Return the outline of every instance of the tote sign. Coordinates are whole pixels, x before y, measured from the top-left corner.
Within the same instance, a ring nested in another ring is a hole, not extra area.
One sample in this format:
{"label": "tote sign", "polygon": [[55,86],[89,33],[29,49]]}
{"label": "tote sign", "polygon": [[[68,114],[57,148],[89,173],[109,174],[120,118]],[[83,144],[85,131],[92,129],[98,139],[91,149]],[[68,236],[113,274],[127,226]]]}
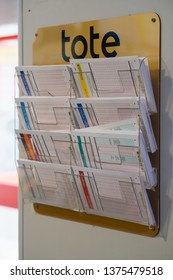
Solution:
{"label": "tote sign", "polygon": [[80,59],[81,58],[91,58],[110,57],[134,55],[143,56],[151,56],[155,55],[155,52],[158,47],[159,38],[158,29],[160,22],[157,14],[153,13],[132,15],[121,17],[83,22],[47,27],[39,28],[35,35],[35,40],[33,44],[33,65],[54,64],[68,64],[70,58]]}
{"label": "tote sign", "polygon": [[[65,34],[68,33],[64,28],[61,32],[62,35],[61,40],[62,44],[61,48],[62,52],[62,57],[64,61],[69,62],[69,59],[72,57],[77,59],[84,58],[89,56],[93,58],[98,58],[100,57],[99,53],[95,51],[96,40],[98,40],[100,44],[100,48],[102,53],[105,57],[114,57],[117,55],[116,48],[114,47],[120,46],[120,40],[117,34],[113,31],[108,31],[100,40],[100,36],[99,32],[95,32],[94,27],[95,26],[90,26],[88,31],[89,33],[89,40],[88,42],[84,35],[77,35],[72,40],[69,33],[69,35]],[[69,44],[71,48],[70,53],[66,54],[67,44]]]}

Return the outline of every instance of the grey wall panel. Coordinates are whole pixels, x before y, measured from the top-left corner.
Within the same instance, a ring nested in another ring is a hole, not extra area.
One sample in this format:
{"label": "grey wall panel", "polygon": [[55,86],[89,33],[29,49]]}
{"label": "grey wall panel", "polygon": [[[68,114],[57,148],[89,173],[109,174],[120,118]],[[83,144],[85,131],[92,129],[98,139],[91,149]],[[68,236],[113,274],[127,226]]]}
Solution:
{"label": "grey wall panel", "polygon": [[173,209],[172,205],[173,197],[173,112],[173,67],[172,52],[173,38],[172,34],[173,24],[172,12],[173,12],[173,0],[148,0],[144,1],[140,0],[89,0],[85,1],[77,0],[29,0],[20,0],[20,43],[21,63],[27,64],[31,64],[32,60],[32,45],[37,28],[45,26],[49,26],[75,22],[112,17],[123,16],[130,14],[150,12],[154,12],[158,13],[161,19],[162,38],[161,41],[161,227],[160,234],[154,238],[145,237],[88,225],[41,216],[35,213],[30,203],[21,203],[20,217],[21,225],[20,243],[21,245],[21,258],[28,259],[173,259]]}

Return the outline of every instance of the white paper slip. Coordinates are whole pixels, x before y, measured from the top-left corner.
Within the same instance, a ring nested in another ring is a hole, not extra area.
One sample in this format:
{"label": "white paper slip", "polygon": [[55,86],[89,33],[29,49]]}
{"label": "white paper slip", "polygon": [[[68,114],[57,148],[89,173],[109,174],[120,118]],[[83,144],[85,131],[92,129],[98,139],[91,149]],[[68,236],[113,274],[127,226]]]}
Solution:
{"label": "white paper slip", "polygon": [[146,177],[145,181],[147,188],[151,188],[156,186],[157,179],[156,178],[156,174],[151,164],[147,149],[145,143],[143,135],[137,131],[103,131],[91,132],[83,130],[75,130],[71,132],[73,141],[73,145],[75,149],[75,153],[77,154],[77,150],[81,158],[83,167],[86,167],[125,171],[123,172],[130,171],[139,170],[139,172],[144,173]]}
{"label": "white paper slip", "polygon": [[151,123],[150,118],[148,120],[148,116],[144,114],[140,114],[143,115],[143,118],[134,118],[120,121],[112,122],[107,124],[94,126],[90,127],[87,127],[79,130],[84,131],[93,132],[110,131],[140,131],[142,132],[145,139],[146,144],[148,152],[150,152],[154,153],[157,149],[157,145],[152,127]]}
{"label": "white paper slip", "polygon": [[86,128],[90,127],[95,126],[105,127],[113,122],[117,123],[121,121],[127,121],[129,126],[130,121],[133,124],[135,117],[137,120],[138,126],[142,131],[144,135],[147,145],[148,151],[154,152],[157,150],[157,146],[151,123],[150,117],[148,112],[145,98],[141,98],[140,101],[136,98],[80,98],[74,99],[70,99],[72,112],[73,126],[76,128]]}
{"label": "white paper slip", "polygon": [[67,97],[27,97],[23,97],[17,98],[15,100],[17,107],[20,122],[23,129],[34,130],[56,130],[69,129],[71,125],[70,118],[70,109],[69,98]]}
{"label": "white paper slip", "polygon": [[70,131],[44,131],[20,130],[16,130],[16,135],[18,140],[19,146],[20,158],[33,160],[38,161],[46,162],[63,164],[68,165],[79,165],[79,161],[75,152],[72,141]]}
{"label": "white paper slip", "polygon": [[30,96],[69,96],[74,95],[74,82],[72,74],[71,66],[61,65],[52,65],[50,66],[19,66],[15,68],[17,76],[19,88],[20,88],[23,95]]}
{"label": "white paper slip", "polygon": [[115,138],[111,137],[107,137],[97,136],[96,137],[90,136],[82,136],[79,134],[73,137],[75,152],[77,151],[77,149],[82,161],[82,166],[95,168],[115,170],[123,170],[125,171],[129,169],[135,168],[135,169],[139,168],[139,148],[135,146],[129,146],[133,139],[125,139],[127,146],[121,145],[124,139]]}
{"label": "white paper slip", "polygon": [[138,98],[122,98],[120,97],[118,98],[71,98],[70,101],[73,120],[75,128],[81,128],[93,126],[98,125],[102,125],[110,123],[113,121],[118,121],[137,117],[139,114],[139,105]]}
{"label": "white paper slip", "polygon": [[124,131],[122,130],[129,131],[139,131],[140,127],[140,123],[139,118],[134,118],[130,119],[117,121],[114,121],[107,124],[94,126],[90,127],[85,127],[87,128],[80,129],[80,131],[87,131],[96,132],[101,130],[112,131]]}
{"label": "white paper slip", "polygon": [[100,170],[96,169],[71,167],[73,172],[76,184],[83,202],[84,207],[86,212],[99,215],[138,223],[148,225],[154,225],[156,224],[155,220],[147,194],[142,182],[142,178],[138,177],[136,173],[128,173],[121,172]]}
{"label": "white paper slip", "polygon": [[71,174],[71,170],[69,166],[61,165],[57,164],[43,163],[33,161],[25,160],[18,160],[18,169],[21,189],[23,194],[23,197],[32,201],[33,202],[38,202],[50,205],[53,205],[74,210],[82,210],[83,208],[79,195],[77,187],[75,186],[73,178]]}
{"label": "white paper slip", "polygon": [[71,59],[70,61],[78,89],[79,89],[79,96],[88,98],[93,97],[116,97],[120,96],[123,97],[138,96],[142,96],[146,97],[149,110],[152,112],[156,112],[156,106],[152,87],[148,63],[147,57],[145,59],[134,56],[130,57],[101,58],[95,59]]}

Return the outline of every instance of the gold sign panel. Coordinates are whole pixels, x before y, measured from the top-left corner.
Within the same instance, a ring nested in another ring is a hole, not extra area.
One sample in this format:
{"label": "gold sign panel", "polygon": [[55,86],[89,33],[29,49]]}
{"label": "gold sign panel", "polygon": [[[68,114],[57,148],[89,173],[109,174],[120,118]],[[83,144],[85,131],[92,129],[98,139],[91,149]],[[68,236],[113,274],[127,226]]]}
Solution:
{"label": "gold sign panel", "polygon": [[159,184],[160,180],[159,175],[159,165],[160,159],[159,154],[159,138],[160,134],[159,129],[159,112],[160,64],[160,20],[158,15],[154,13],[148,13],[144,14],[139,14],[107,19],[96,20],[57,26],[38,28],[33,46],[33,65],[40,65],[68,64],[70,58],[91,58],[123,56],[139,56],[148,58],[153,88],[158,111],[155,115],[151,116],[153,128],[158,146],[158,151],[151,156],[152,165],[157,168],[158,178],[158,185],[155,191],[149,191],[148,193],[158,226],[151,229],[149,227],[99,216],[77,213],[73,211],[51,206],[35,203],[34,208],[36,212],[41,214],[95,225],[136,233],[148,236],[156,236],[159,230]]}
{"label": "gold sign panel", "polygon": [[148,13],[150,14],[129,15],[129,16],[83,22],[43,28],[39,28],[36,34],[36,38],[33,47],[33,65],[54,64],[61,64],[68,63],[69,58],[83,58],[85,57],[90,58],[121,56],[135,55],[140,56],[147,56],[149,57],[158,55],[158,49],[160,37],[160,31],[159,33],[160,23],[158,15],[154,13]]}

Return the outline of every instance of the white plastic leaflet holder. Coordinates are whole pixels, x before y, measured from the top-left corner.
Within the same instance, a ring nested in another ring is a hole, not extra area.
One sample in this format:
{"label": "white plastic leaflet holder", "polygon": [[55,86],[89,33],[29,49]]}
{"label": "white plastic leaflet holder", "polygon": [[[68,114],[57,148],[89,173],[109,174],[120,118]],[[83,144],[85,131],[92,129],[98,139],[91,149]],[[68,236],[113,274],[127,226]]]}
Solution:
{"label": "white plastic leaflet holder", "polygon": [[63,131],[50,131],[52,132],[44,131],[20,130],[16,130],[16,133],[19,145],[19,150],[21,158],[45,162],[55,163],[88,167],[102,169],[118,170],[126,172],[127,170],[132,171],[138,171],[139,173],[144,173],[146,177],[145,182],[146,188],[151,188],[155,186],[157,181],[155,170],[152,168],[142,133],[142,131],[139,136],[139,131],[111,131],[103,130],[105,131],[98,130],[97,132],[85,130]]}
{"label": "white plastic leaflet holder", "polygon": [[77,188],[76,188],[71,179],[71,170],[69,166],[60,164],[54,164],[44,163],[26,160],[19,160],[18,163],[19,182],[22,184],[22,189],[23,197],[32,201],[33,202],[37,202],[44,203],[50,205],[54,205],[80,211],[78,210],[82,209],[81,201],[79,197]]}
{"label": "white plastic leaflet holder", "polygon": [[150,112],[157,112],[153,91],[151,81],[150,74],[148,66],[148,59],[134,56],[129,57],[104,58],[96,59],[71,59],[70,61],[74,75],[75,79],[79,92],[79,97],[117,97],[122,96],[127,97],[138,96],[142,96],[146,97],[148,107]]}
{"label": "white plastic leaflet holder", "polygon": [[145,188],[143,185],[142,176],[140,179],[137,174],[138,173],[113,171],[94,169],[77,167],[72,167],[73,176],[78,187],[86,212],[120,219],[139,223],[149,225],[155,225],[155,221]]}
{"label": "white plastic leaflet holder", "polygon": [[74,95],[74,89],[76,93],[75,84],[73,78],[72,71],[70,66],[62,65],[53,65],[51,66],[19,66],[15,68],[17,77],[17,81],[22,95],[29,96],[47,96],[51,97],[55,96],[69,96]]}
{"label": "white plastic leaflet holder", "polygon": [[54,98],[46,97],[29,97],[23,96],[25,97],[20,97],[15,99],[18,111],[19,117],[20,122],[23,129],[34,130],[53,130],[70,129],[71,124],[70,117],[70,106],[68,97],[52,97]]}
{"label": "white plastic leaflet holder", "polygon": [[71,66],[21,66],[16,68],[18,83],[22,96],[15,99],[20,121],[20,129],[16,130],[16,135],[19,145],[20,160],[18,160],[19,177],[24,198],[29,199],[34,202],[111,218],[127,221],[143,225],[156,226],[155,220],[148,196],[148,192],[152,192],[157,184],[157,176],[155,168],[151,164],[149,154],[158,150],[150,119],[150,113],[156,112],[156,107],[150,79],[147,58],[143,59],[136,57],[125,57],[123,58],[71,60]]}
{"label": "white plastic leaflet holder", "polygon": [[16,130],[16,135],[18,140],[19,146],[19,150],[21,158],[43,162],[55,163],[67,165],[79,165],[76,153],[72,144],[71,135],[70,131],[60,131],[62,130],[57,131],[27,130]]}
{"label": "white plastic leaflet holder", "polygon": [[155,225],[155,221],[145,188],[143,187],[142,176],[140,179],[136,173],[125,172],[106,171],[95,169],[67,166],[57,164],[43,163],[33,161],[19,160],[18,165],[19,176],[20,180],[25,179],[22,183],[24,185],[23,190],[23,194],[25,198],[42,203],[54,205],[79,211],[84,211],[91,214],[95,214],[134,222],[146,225]]}

